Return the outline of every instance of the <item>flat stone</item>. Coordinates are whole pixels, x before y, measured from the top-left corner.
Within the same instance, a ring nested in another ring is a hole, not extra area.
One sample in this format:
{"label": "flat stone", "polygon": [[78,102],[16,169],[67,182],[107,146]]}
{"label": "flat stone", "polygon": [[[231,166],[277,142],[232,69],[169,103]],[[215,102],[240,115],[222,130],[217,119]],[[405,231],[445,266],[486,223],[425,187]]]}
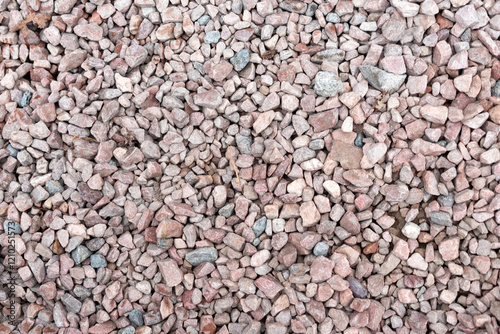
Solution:
{"label": "flat stone", "polygon": [[193,266],[197,266],[205,262],[214,262],[218,259],[218,254],[217,250],[213,247],[202,247],[190,252],[185,255],[185,260],[191,264]]}
{"label": "flat stone", "polygon": [[329,50],[320,51],[310,58],[312,62],[321,64],[325,61],[337,62],[338,63],[342,62],[345,58],[345,52],[344,50],[336,49],[327,49]]}

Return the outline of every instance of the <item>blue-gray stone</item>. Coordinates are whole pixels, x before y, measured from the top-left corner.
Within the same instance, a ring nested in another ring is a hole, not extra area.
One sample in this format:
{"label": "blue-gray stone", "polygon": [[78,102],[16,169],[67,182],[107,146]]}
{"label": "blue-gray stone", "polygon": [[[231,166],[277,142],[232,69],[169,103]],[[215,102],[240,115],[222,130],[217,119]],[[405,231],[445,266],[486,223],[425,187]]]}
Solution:
{"label": "blue-gray stone", "polygon": [[230,59],[231,64],[233,64],[234,68],[234,70],[239,72],[240,71],[244,69],[249,62],[250,60],[250,50],[248,49],[244,49],[240,51],[235,55],[235,56]]}
{"label": "blue-gray stone", "polygon": [[350,275],[347,279],[349,283],[349,287],[355,297],[361,298],[365,298],[367,295],[367,290],[362,283],[360,283],[357,279]]}
{"label": "blue-gray stone", "polygon": [[12,220],[6,219],[3,224],[5,234],[8,235],[13,233],[17,235],[21,235],[22,234],[22,230],[19,223]]}
{"label": "blue-gray stone", "polygon": [[51,196],[55,195],[57,193],[62,193],[64,190],[64,188],[59,181],[49,180],[45,185],[46,190],[48,191]]}
{"label": "blue-gray stone", "polygon": [[250,155],[251,153],[252,137],[244,135],[238,134],[236,134],[235,138],[238,149],[239,150],[241,154],[246,154]]}
{"label": "blue-gray stone", "polygon": [[327,244],[323,242],[318,242],[313,249],[313,251],[314,255],[319,256],[327,256],[329,248],[328,244]]}
{"label": "blue-gray stone", "polygon": [[305,13],[306,16],[314,16],[317,9],[318,9],[318,5],[315,3],[313,2],[308,5],[308,6]]}
{"label": "blue-gray stone", "polygon": [[376,67],[367,65],[360,65],[359,69],[363,76],[368,82],[371,86],[380,91],[389,93],[393,93],[397,91],[405,81],[407,75],[398,75],[391,73],[385,71]]}
{"label": "blue-gray stone", "polygon": [[360,147],[364,146],[363,145],[363,135],[362,133],[358,133],[354,142],[355,146]]}
{"label": "blue-gray stone", "polygon": [[215,43],[216,43],[219,41],[221,34],[220,36],[220,32],[216,31],[209,31],[211,32],[207,32],[204,37],[204,42],[208,44]]}
{"label": "blue-gray stone", "polygon": [[321,96],[327,97],[331,97],[335,96],[339,93],[344,92],[344,86],[340,78],[335,75],[336,74],[329,72],[321,71],[316,74],[315,81],[314,89],[315,93]]}
{"label": "blue-gray stone", "polygon": [[119,330],[118,333],[119,334],[135,334],[136,331],[134,327],[130,325],[126,327]]}
{"label": "blue-gray stone", "polygon": [[210,18],[210,16],[208,15],[202,15],[198,20],[197,22],[201,25],[205,25],[209,22]]}
{"label": "blue-gray stone", "polygon": [[261,243],[260,239],[259,238],[255,238],[252,242],[252,245],[256,247]]}
{"label": "blue-gray stone", "polygon": [[322,150],[324,147],[324,140],[322,139],[314,139],[316,140],[312,140],[309,144],[309,148],[313,150]]}
{"label": "blue-gray stone", "polygon": [[498,80],[495,85],[492,89],[491,91],[491,95],[494,97],[500,98],[500,80]]}
{"label": "blue-gray stone", "polygon": [[185,260],[191,264],[191,265],[196,266],[202,263],[207,262],[214,262],[218,259],[218,254],[217,250],[213,247],[202,247],[190,252],[185,255]]}
{"label": "blue-gray stone", "polygon": [[311,58],[311,61],[317,63],[322,63],[325,61],[335,62],[339,63],[345,59],[345,51],[340,49],[327,49],[329,50],[324,50],[317,53]]}
{"label": "blue-gray stone", "polygon": [[16,149],[9,144],[6,148],[9,152],[11,154],[9,155],[15,158],[16,156],[17,158],[17,155],[19,151],[19,150]]}
{"label": "blue-gray stone", "polygon": [[220,209],[219,210],[218,214],[227,218],[229,218],[232,214],[234,210],[235,206],[235,204],[233,203],[228,203],[225,205]]}
{"label": "blue-gray stone", "polygon": [[348,23],[344,23],[343,26],[343,32],[347,34],[348,32],[349,34],[350,27]]}
{"label": "blue-gray stone", "polygon": [[107,261],[103,255],[101,254],[94,254],[90,256],[91,264],[92,267],[96,269],[100,268],[108,266],[107,265]]}
{"label": "blue-gray stone", "polygon": [[144,323],[143,316],[141,312],[139,310],[135,309],[130,312],[128,317],[131,322],[137,326],[142,326]]}
{"label": "blue-gray stone", "polygon": [[77,265],[81,263],[91,256],[92,253],[91,252],[88,248],[82,245],[79,245],[78,247],[71,252],[71,256],[75,263]]}
{"label": "blue-gray stone", "polygon": [[340,23],[341,20],[339,15],[336,13],[332,13],[334,12],[327,14],[326,18],[325,18],[327,22],[334,23]]}
{"label": "blue-gray stone", "polygon": [[257,220],[254,223],[252,227],[253,230],[257,238],[258,237],[265,231],[265,230],[267,222],[267,218],[266,217],[262,217]]}
{"label": "blue-gray stone", "polygon": [[20,101],[20,106],[23,107],[27,105],[28,105],[31,100],[32,96],[32,93],[29,91],[25,91],[22,96],[21,103]]}

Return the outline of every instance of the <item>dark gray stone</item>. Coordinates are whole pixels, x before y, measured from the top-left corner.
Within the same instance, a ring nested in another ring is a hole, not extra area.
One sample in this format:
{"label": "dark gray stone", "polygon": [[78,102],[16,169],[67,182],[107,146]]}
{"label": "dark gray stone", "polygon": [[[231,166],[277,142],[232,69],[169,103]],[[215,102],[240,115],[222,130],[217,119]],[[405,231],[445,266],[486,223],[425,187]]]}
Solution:
{"label": "dark gray stone", "polygon": [[362,133],[358,133],[356,137],[355,142],[354,141],[355,146],[360,147],[364,146],[363,145],[363,135]]}

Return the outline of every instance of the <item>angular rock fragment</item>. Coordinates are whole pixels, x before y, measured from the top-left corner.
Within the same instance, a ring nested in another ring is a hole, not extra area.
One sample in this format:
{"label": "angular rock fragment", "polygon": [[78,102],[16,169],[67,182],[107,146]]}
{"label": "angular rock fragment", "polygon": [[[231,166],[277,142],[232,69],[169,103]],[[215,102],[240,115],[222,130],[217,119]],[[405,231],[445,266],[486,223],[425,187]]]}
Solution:
{"label": "angular rock fragment", "polygon": [[359,69],[364,78],[368,81],[371,86],[380,91],[389,93],[393,93],[397,91],[406,80],[406,75],[398,75],[390,73],[373,66],[361,65]]}

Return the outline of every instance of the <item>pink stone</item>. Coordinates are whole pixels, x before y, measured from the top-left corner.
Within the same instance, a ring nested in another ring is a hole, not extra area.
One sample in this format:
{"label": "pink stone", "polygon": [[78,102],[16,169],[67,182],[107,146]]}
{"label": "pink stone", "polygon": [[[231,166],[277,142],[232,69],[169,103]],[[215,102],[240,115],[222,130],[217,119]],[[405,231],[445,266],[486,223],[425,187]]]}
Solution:
{"label": "pink stone", "polygon": [[440,242],[438,246],[439,252],[441,255],[443,259],[443,261],[451,261],[459,257],[459,251],[460,239],[457,237],[453,237],[447,239]]}
{"label": "pink stone", "polygon": [[311,265],[310,273],[312,280],[312,282],[317,283],[325,281],[332,277],[332,273],[335,263],[324,256],[320,256],[315,259]]}
{"label": "pink stone", "polygon": [[167,286],[174,287],[181,283],[183,279],[183,274],[175,261],[171,259],[166,260],[158,261],[158,266],[161,273],[165,281]]}
{"label": "pink stone", "polygon": [[271,299],[275,297],[278,293],[284,289],[284,288],[279,281],[275,278],[269,275],[265,275],[255,280],[255,286],[261,290],[267,297]]}

